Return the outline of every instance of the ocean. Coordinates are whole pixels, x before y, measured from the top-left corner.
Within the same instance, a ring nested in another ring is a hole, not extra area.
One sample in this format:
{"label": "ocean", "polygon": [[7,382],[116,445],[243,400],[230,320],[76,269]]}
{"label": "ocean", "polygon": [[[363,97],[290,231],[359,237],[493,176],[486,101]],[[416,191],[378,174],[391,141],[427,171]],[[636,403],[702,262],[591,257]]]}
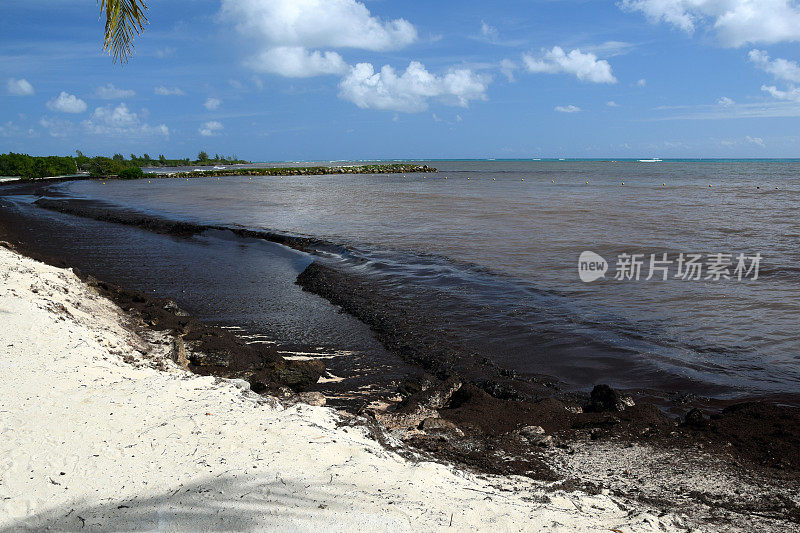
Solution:
{"label": "ocean", "polygon": [[[102,255],[126,247],[118,274],[139,255],[155,274],[148,279],[206,318],[263,333],[285,343],[297,338],[348,358],[362,352],[386,350],[376,342],[353,341],[364,336],[364,325],[351,318],[321,319],[308,308],[321,305],[316,297],[293,287],[294,277],[314,260],[373,289],[380,302],[412,322],[419,316],[419,331],[458,357],[486,360],[518,376],[547,376],[567,389],[587,389],[600,382],[621,388],[724,398],[768,397],[796,405],[800,399],[800,181],[800,160],[666,160],[661,162],[564,160],[516,161],[419,161],[440,170],[436,173],[418,174],[243,177],[68,182],[51,186],[60,194],[172,219],[314,237],[327,244],[306,254],[252,239],[209,234],[197,239],[193,253],[173,255],[185,243],[165,240],[154,249],[152,244],[106,243]],[[190,279],[202,269],[208,279],[204,290],[187,289],[177,274],[164,283],[165,262]],[[277,259],[288,264],[277,277],[266,264]],[[90,250],[94,241],[82,239],[79,248]],[[197,265],[186,267],[188,254]],[[146,267],[134,274],[141,280]]]}

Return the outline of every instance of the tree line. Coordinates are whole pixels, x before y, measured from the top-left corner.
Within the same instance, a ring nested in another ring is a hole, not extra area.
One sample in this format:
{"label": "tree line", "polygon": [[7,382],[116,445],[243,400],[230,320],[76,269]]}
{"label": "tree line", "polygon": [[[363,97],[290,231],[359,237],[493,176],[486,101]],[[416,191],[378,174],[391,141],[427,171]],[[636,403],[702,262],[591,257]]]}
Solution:
{"label": "tree line", "polygon": [[0,176],[18,176],[24,179],[36,179],[55,176],[68,176],[83,173],[95,177],[115,176],[129,179],[142,177],[142,167],[157,167],[230,164],[247,163],[247,161],[239,160],[234,156],[228,157],[217,154],[212,158],[204,151],[200,152],[196,160],[184,159],[167,159],[163,154],[153,160],[147,153],[140,156],[131,153],[128,160],[121,154],[116,154],[110,158],[102,156],[88,157],[78,150],[75,156],[34,156],[14,153],[0,154]]}
{"label": "tree line", "polygon": [[[130,154],[130,162],[139,167],[170,167],[196,165],[244,164],[250,162],[238,159],[236,155],[228,156],[216,154],[211,158],[206,151],[200,151],[194,161],[189,158],[175,159],[167,159],[163,154],[159,155],[157,159],[153,159],[149,154],[145,153],[141,156]],[[125,158],[120,154],[115,154],[113,158],[124,162]]]}

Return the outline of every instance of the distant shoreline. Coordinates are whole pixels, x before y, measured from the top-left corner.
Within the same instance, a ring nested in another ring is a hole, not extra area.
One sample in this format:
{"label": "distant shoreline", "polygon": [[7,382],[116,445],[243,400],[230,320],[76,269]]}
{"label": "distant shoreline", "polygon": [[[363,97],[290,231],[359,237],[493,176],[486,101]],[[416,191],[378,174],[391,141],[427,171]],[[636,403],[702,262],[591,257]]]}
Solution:
{"label": "distant shoreline", "polygon": [[[438,173],[437,169],[426,165],[408,164],[390,164],[386,165],[372,165],[293,167],[295,166],[259,168],[216,168],[174,172],[164,171],[147,172],[141,176],[133,179],[171,178],[193,178],[239,176],[284,176],[350,174],[362,174],[433,173]],[[62,180],[101,179],[131,179],[129,178],[119,178],[115,175],[107,175],[99,176],[86,173],[28,179],[14,176],[4,177],[0,176],[0,183]]]}

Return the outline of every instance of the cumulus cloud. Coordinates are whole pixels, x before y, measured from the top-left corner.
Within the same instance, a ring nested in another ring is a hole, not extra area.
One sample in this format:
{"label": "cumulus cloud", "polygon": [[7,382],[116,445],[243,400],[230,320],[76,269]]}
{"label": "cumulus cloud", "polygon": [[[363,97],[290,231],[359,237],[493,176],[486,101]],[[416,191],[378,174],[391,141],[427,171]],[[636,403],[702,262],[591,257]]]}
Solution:
{"label": "cumulus cloud", "polygon": [[81,113],[87,110],[87,104],[82,100],[74,95],[62,91],[59,96],[47,102],[47,106],[50,110],[66,113]]}
{"label": "cumulus cloud", "polygon": [[728,97],[723,96],[717,100],[717,104],[722,106],[725,107],[729,107],[735,104],[734,100]]}
{"label": "cumulus cloud", "polygon": [[146,136],[156,136],[169,137],[169,128],[163,124],[152,126],[141,121],[138,115],[130,110],[125,103],[121,103],[115,107],[111,105],[96,108],[89,119],[81,123],[89,133],[105,135]]}
{"label": "cumulus cloud", "polygon": [[800,66],[795,62],[779,58],[772,60],[765,50],[751,50],[748,56],[751,62],[777,79],[796,83],[800,83]]}
{"label": "cumulus cloud", "polygon": [[412,113],[426,110],[432,98],[447,104],[466,107],[471,100],[485,100],[487,87],[490,81],[488,76],[477,74],[468,69],[451,69],[441,76],[430,73],[423,64],[413,61],[403,73],[399,74],[390,66],[383,66],[379,72],[375,72],[373,65],[368,63],[358,63],[339,83],[340,97],[351,102],[364,109],[391,110]]}
{"label": "cumulus cloud", "polygon": [[210,121],[203,124],[198,130],[201,136],[212,136],[216,134],[223,129],[223,125],[217,121]]}
{"label": "cumulus cloud", "polygon": [[246,60],[245,64],[257,72],[274,73],[286,77],[309,77],[328,74],[343,74],[348,70],[348,66],[340,55],[333,51],[311,51],[298,45],[290,47],[279,47],[269,48]]}
{"label": "cumulus cloud", "polygon": [[177,87],[173,87],[169,88],[164,86],[158,86],[154,88],[155,94],[163,96],[181,96],[185,94],[181,89]]}
{"label": "cumulus cloud", "polygon": [[555,111],[565,113],[576,113],[581,111],[581,108],[577,106],[573,105],[569,105],[565,106],[556,106],[554,109]]}
{"label": "cumulus cloud", "polygon": [[647,80],[643,78],[641,79],[640,79],[636,82],[636,86],[642,88],[646,87],[647,83]]}
{"label": "cumulus cloud", "polygon": [[105,86],[98,87],[95,92],[96,96],[101,99],[123,99],[135,96],[135,91],[122,89],[116,87],[110,83]]}
{"label": "cumulus cloud", "polygon": [[756,137],[746,136],[745,140],[749,143],[754,144],[761,147],[765,147],[765,143],[762,138],[758,137]]}
{"label": "cumulus cloud", "polygon": [[605,103],[607,107],[612,107],[614,108],[619,107],[619,104],[614,101],[609,101]]}
{"label": "cumulus cloud", "polygon": [[26,96],[34,94],[34,89],[32,85],[25,79],[21,79],[9,78],[7,82],[7,90],[9,94],[17,96]]}
{"label": "cumulus cloud", "polygon": [[611,65],[605,60],[599,60],[594,53],[585,53],[577,48],[567,53],[560,47],[554,46],[551,50],[547,50],[538,58],[530,54],[523,54],[523,63],[528,71],[534,73],[546,73],[550,74],[563,73],[574,75],[581,81],[596,83],[616,83],[617,79],[613,75]]}
{"label": "cumulus cloud", "polygon": [[219,108],[222,103],[223,102],[219,99],[211,97],[210,98],[209,96],[203,105],[208,110],[215,110]]}
{"label": "cumulus cloud", "polygon": [[[330,49],[348,48],[375,51],[385,51],[401,48],[417,40],[417,31],[411,23],[403,19],[397,19],[385,22],[372,15],[364,4],[354,0],[223,0],[221,14],[223,19],[233,22],[238,32],[247,39],[254,41],[258,51],[245,63],[252,68],[289,77],[304,77],[325,74],[339,74],[345,71],[344,62],[339,55]],[[300,58],[300,65],[293,65],[291,61]]]}
{"label": "cumulus cloud", "polygon": [[774,98],[781,100],[796,101],[800,101],[800,88],[796,87],[795,83],[800,83],[800,66],[795,62],[779,58],[772,60],[766,51],[753,49],[749,52],[748,57],[757,67],[772,75],[776,79],[787,82],[787,87],[784,91],[775,86],[770,86],[764,85],[760,88]]}
{"label": "cumulus cloud", "polygon": [[771,43],[800,41],[800,9],[794,0],[622,0],[621,5],[625,10],[641,12],[654,23],[664,22],[691,34],[700,26],[707,26],[713,28],[721,44],[731,47],[737,47],[750,43]]}

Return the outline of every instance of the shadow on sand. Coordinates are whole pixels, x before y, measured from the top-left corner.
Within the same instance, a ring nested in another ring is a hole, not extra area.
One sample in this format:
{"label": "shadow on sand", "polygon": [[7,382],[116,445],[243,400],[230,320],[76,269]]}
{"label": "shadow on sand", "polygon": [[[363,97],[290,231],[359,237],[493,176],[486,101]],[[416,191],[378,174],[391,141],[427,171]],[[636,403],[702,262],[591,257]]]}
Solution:
{"label": "shadow on sand", "polygon": [[354,491],[352,486],[332,481],[323,485],[313,486],[293,482],[279,476],[271,480],[250,475],[237,477],[215,478],[187,485],[168,492],[126,500],[109,499],[101,503],[89,503],[77,501],[58,507],[46,509],[0,528],[0,533],[49,530],[62,531],[216,531],[277,530],[351,531],[360,529],[411,530],[408,515],[386,501],[384,505],[375,498],[365,498]]}

